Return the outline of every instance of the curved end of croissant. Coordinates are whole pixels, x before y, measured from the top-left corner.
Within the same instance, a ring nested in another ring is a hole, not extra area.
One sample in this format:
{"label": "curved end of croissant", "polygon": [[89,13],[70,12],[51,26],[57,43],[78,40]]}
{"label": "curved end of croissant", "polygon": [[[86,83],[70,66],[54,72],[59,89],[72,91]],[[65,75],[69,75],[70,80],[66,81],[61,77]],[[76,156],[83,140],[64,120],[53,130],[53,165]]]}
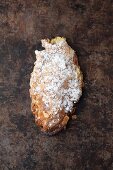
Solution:
{"label": "curved end of croissant", "polygon": [[45,130],[43,127],[41,130],[42,132],[47,135],[50,136],[57,134],[58,132],[66,128],[67,122],[68,124],[69,117],[67,115],[63,118],[62,122],[59,123],[61,124],[58,124],[55,126],[51,128]]}

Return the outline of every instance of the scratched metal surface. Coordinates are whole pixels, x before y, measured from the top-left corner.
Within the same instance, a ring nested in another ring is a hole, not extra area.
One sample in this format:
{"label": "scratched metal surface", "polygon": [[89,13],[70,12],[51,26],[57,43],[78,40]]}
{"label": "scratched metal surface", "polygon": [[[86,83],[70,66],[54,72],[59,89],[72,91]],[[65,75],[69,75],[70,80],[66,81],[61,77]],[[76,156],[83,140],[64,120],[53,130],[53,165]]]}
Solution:
{"label": "scratched metal surface", "polygon": [[[0,150],[0,170],[83,170],[113,170],[113,85],[113,7],[112,0],[102,1],[104,0],[75,0],[77,1],[71,0],[25,0],[27,1],[19,0],[2,0],[0,3],[0,83]],[[57,135],[50,137],[41,134],[34,122],[34,118],[31,113],[30,106],[29,85],[30,74],[32,71],[35,58],[34,49],[41,49],[40,39],[47,37],[50,38],[57,36],[57,35],[66,37],[69,44],[76,50],[81,68],[83,72],[85,85],[83,95],[78,104],[77,114],[79,118],[70,121],[67,130],[63,131]]]}

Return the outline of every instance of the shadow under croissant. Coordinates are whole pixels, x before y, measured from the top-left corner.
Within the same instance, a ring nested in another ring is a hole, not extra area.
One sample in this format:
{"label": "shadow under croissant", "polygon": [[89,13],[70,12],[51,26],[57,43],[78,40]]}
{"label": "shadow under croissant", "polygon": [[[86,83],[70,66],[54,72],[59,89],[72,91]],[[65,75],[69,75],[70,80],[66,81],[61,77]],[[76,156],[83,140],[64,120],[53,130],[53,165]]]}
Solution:
{"label": "shadow under croissant", "polygon": [[60,127],[56,129],[53,130],[55,131],[47,131],[41,130],[42,134],[50,136],[56,135],[63,130],[67,129],[66,128],[66,124],[65,126]]}

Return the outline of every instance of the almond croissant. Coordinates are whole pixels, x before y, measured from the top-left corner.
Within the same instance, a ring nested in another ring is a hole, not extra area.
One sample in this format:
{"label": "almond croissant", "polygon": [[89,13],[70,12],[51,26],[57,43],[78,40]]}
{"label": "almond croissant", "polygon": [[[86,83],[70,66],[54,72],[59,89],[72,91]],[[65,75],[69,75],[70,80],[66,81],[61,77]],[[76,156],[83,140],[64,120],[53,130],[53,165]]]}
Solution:
{"label": "almond croissant", "polygon": [[37,125],[41,127],[42,131],[48,134],[54,134],[59,131],[65,127],[69,119],[69,115],[72,112],[74,103],[78,103],[77,102],[82,94],[83,77],[79,67],[77,57],[74,51],[67,43],[65,38],[59,37],[57,37],[51,40],[47,39],[45,39],[41,40],[42,44],[42,45],[45,49],[41,51],[36,50],[35,52],[36,56],[36,60],[33,71],[31,75],[30,84],[30,95],[32,103],[31,102],[31,107],[32,111],[35,116],[35,121]]}

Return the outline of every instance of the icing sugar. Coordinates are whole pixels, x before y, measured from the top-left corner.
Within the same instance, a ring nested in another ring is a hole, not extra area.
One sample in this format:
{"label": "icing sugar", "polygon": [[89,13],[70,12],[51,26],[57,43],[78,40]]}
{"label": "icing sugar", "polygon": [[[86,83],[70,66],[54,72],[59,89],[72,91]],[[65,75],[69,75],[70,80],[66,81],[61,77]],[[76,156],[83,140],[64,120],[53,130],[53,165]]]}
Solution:
{"label": "icing sugar", "polygon": [[46,49],[41,51],[36,50],[35,52],[36,56],[36,60],[33,72],[31,75],[30,85],[34,93],[40,95],[41,98],[44,103],[46,108],[51,108],[51,114],[55,116],[58,112],[58,111],[63,109],[66,113],[70,111],[71,112],[73,107],[73,103],[76,103],[79,99],[82,93],[81,85],[82,81],[80,70],[79,66],[75,65],[73,61],[73,60],[75,53],[73,49],[69,46],[68,45],[65,39],[61,40],[61,41],[54,44],[49,43],[46,39],[42,40],[42,46]]}

